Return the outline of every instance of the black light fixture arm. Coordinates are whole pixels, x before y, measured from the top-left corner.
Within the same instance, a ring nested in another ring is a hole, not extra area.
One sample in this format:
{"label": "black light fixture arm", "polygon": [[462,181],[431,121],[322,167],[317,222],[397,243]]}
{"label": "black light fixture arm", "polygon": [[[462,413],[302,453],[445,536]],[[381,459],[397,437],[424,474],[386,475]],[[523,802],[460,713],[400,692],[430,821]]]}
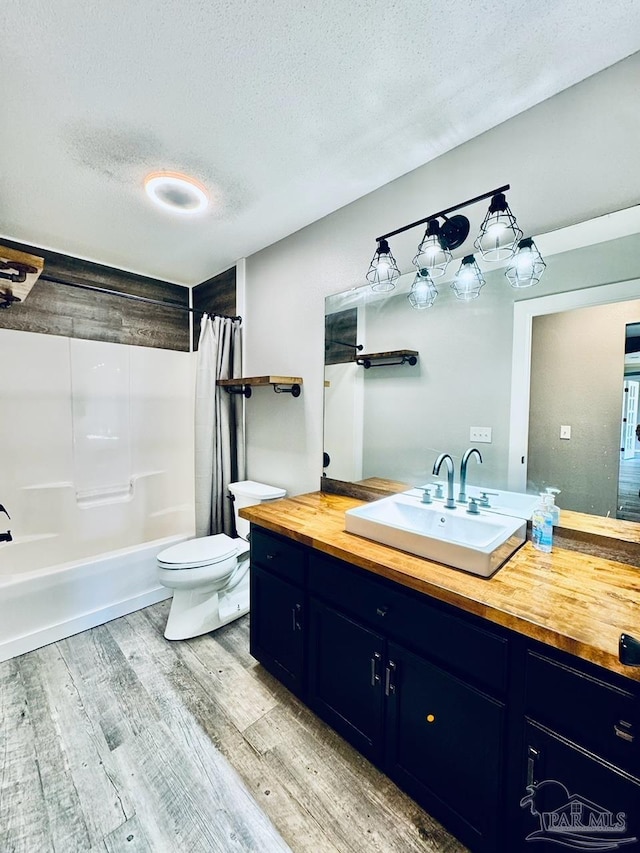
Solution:
{"label": "black light fixture arm", "polygon": [[382,241],[418,226],[423,225],[434,219],[445,218],[448,214],[474,204],[481,201],[507,191],[510,189],[510,185],[507,184],[461,203],[430,215],[424,218],[406,225],[393,231],[376,238],[376,242],[380,243]]}

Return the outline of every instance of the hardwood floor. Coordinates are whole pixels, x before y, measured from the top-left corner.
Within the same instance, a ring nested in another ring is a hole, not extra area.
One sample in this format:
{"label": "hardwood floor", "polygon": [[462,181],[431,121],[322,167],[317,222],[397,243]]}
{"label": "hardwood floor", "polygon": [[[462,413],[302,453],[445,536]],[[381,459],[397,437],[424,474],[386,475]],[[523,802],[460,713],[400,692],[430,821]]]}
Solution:
{"label": "hardwood floor", "polygon": [[618,509],[616,517],[620,519],[632,521],[640,521],[640,454],[629,459],[620,461],[618,491]]}
{"label": "hardwood floor", "polygon": [[0,853],[83,853],[94,850],[111,853],[199,853],[244,851],[311,853],[413,853],[462,853],[466,849],[265,672],[249,654],[248,616],[208,636],[170,644],[162,635],[170,602],[161,603],[0,665]]}

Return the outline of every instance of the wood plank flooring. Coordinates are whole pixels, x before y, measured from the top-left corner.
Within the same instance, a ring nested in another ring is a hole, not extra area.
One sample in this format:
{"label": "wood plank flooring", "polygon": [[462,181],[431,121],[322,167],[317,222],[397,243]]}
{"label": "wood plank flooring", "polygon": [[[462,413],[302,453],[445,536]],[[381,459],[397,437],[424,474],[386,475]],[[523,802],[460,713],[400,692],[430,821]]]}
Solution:
{"label": "wood plank flooring", "polygon": [[630,521],[640,521],[640,454],[629,459],[620,461],[618,491],[618,510],[616,514],[617,518]]}
{"label": "wood plank flooring", "polygon": [[172,643],[162,637],[170,602],[161,603],[0,665],[0,853],[122,853],[242,853],[246,851],[312,853],[462,853],[466,849],[265,672],[249,654],[248,616],[204,638]]}

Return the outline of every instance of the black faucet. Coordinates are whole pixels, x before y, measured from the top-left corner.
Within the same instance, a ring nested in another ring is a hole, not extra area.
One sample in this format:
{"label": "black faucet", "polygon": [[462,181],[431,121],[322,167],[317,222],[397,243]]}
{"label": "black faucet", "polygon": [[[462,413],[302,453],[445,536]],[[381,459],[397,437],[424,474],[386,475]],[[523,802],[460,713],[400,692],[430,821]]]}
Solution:
{"label": "black faucet", "polygon": [[[0,542],[12,542],[12,536],[10,530],[4,533],[0,533]],[[0,504],[0,513],[3,512],[10,518],[10,516],[8,512],[3,505]]]}

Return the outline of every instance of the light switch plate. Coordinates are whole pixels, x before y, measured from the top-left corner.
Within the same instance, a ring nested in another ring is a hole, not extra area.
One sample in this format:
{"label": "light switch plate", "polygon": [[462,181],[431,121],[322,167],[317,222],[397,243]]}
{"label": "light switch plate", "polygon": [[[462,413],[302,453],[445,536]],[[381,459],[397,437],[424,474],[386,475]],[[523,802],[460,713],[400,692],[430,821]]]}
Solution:
{"label": "light switch plate", "polygon": [[470,441],[477,443],[492,443],[492,427],[470,427]]}
{"label": "light switch plate", "polygon": [[560,425],[560,439],[571,439],[571,425]]}

